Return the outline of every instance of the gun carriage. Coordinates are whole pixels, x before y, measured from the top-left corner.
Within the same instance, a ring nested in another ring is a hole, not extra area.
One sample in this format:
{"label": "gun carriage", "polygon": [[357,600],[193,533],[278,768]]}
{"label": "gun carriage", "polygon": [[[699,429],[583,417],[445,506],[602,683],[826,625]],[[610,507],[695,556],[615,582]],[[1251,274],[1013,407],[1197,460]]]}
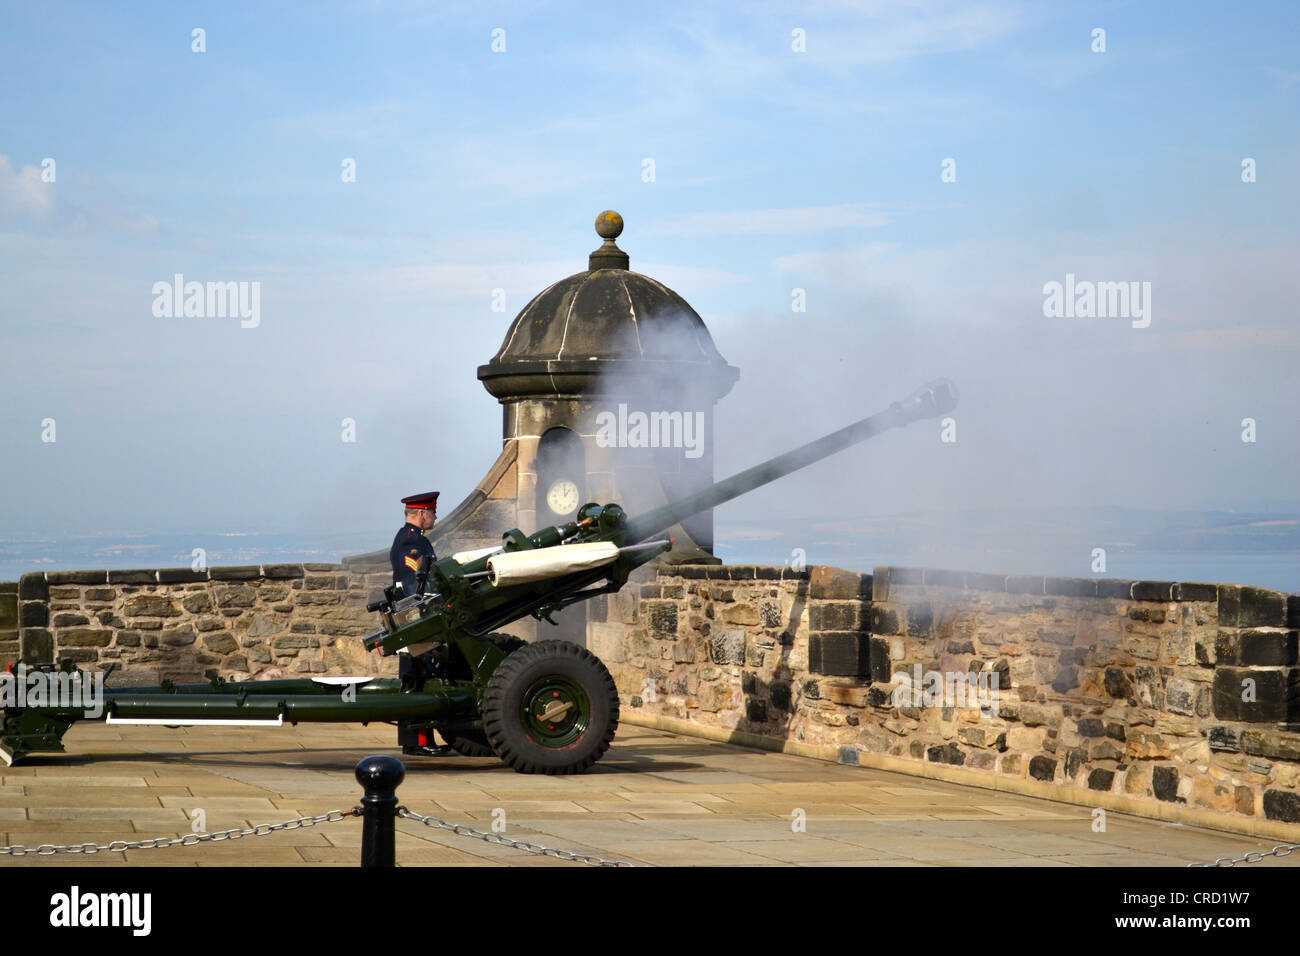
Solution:
{"label": "gun carriage", "polygon": [[[324,677],[260,681],[222,681],[194,684],[105,688],[100,715],[57,701],[5,708],[0,726],[0,758],[11,764],[37,752],[64,752],[62,737],[76,721],[99,718],[115,724],[279,726],[301,722],[411,721],[438,732],[463,754],[498,757],[517,772],[557,774],[583,772],[600,759],[612,742],[620,715],[616,683],[596,655],[569,641],[525,642],[497,630],[529,615],[544,620],[569,605],[621,589],[633,571],[673,547],[663,534],[684,518],[716,506],[889,429],[948,413],[957,405],[956,389],[938,380],[883,411],[640,516],[630,518],[618,504],[585,504],[569,524],[544,528],[528,536],[516,528],[505,533],[500,546],[429,562],[421,569],[417,594],[403,595],[391,588],[367,609],[378,614],[383,627],[364,639],[365,648],[389,655],[409,646],[434,645],[427,664],[406,680],[372,677]],[[41,679],[57,677],[53,663],[33,663]]]}

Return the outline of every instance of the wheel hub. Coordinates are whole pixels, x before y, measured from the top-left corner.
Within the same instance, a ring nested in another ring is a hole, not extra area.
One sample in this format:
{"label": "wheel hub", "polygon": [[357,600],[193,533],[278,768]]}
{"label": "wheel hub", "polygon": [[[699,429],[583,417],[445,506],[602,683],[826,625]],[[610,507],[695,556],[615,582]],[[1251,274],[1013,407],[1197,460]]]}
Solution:
{"label": "wheel hub", "polygon": [[544,747],[567,747],[580,739],[587,729],[590,716],[590,705],[587,695],[577,683],[564,677],[553,676],[540,679],[530,686],[523,696],[523,718],[529,737]]}

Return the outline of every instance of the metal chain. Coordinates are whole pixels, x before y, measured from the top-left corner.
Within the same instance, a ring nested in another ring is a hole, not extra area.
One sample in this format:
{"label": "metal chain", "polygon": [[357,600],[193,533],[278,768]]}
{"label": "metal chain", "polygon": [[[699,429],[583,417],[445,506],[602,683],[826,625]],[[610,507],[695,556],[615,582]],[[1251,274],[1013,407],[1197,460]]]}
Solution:
{"label": "metal chain", "polygon": [[207,842],[218,842],[250,836],[263,836],[280,830],[293,830],[313,826],[322,822],[338,822],[348,818],[362,815],[362,808],[358,806],[348,810],[337,810],[314,816],[300,818],[277,824],[259,824],[250,828],[234,828],[213,833],[191,833],[175,838],[162,837],[135,841],[114,841],[108,844],[88,843],[73,845],[59,845],[47,844],[32,848],[18,845],[0,847],[0,855],[21,856],[32,854],[46,856],[60,853],[79,854],[94,854],[102,851],[115,852],[142,849],[160,849],[178,845],[191,846]]}
{"label": "metal chain", "polygon": [[1300,844],[1284,844],[1276,846],[1271,851],[1250,851],[1242,858],[1235,858],[1227,857],[1218,859],[1212,863],[1190,863],[1187,867],[1231,867],[1239,863],[1257,863],[1270,856],[1281,857],[1289,856],[1291,852],[1300,848]]}
{"label": "metal chain", "polygon": [[613,861],[594,856],[580,854],[513,839],[504,835],[479,831],[464,825],[450,823],[435,817],[424,816],[415,812],[404,806],[398,806],[397,811],[399,816],[415,820],[431,828],[450,830],[458,835],[475,837],[488,842],[507,846],[527,852],[595,866],[622,867],[633,867],[633,863],[617,860]]}

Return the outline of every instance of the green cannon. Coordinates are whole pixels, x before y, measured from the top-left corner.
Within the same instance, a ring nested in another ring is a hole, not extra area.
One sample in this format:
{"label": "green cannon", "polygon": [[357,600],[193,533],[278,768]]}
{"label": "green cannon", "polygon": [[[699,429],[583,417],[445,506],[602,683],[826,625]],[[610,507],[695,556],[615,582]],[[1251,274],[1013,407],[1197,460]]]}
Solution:
{"label": "green cannon", "polygon": [[36,752],[64,752],[62,737],[74,722],[96,718],[119,724],[280,726],[287,722],[406,722],[439,733],[463,755],[495,756],[520,773],[580,773],[598,761],[612,743],[619,717],[619,696],[612,676],[596,656],[577,644],[560,640],[526,642],[496,631],[527,616],[544,619],[577,602],[620,590],[632,572],[673,546],[662,534],[683,519],[723,503],[889,429],[947,413],[957,406],[952,384],[938,380],[883,411],[640,516],[630,518],[618,504],[582,505],[572,522],[526,535],[516,528],[504,533],[501,546],[425,563],[415,595],[403,595],[390,589],[367,609],[379,614],[383,627],[363,639],[365,647],[387,655],[409,647],[420,663],[407,678],[328,677],[259,681],[226,681],[145,687],[103,687],[104,675],[41,663],[11,665],[9,680],[18,679],[20,694],[3,696],[0,757],[11,764]]}

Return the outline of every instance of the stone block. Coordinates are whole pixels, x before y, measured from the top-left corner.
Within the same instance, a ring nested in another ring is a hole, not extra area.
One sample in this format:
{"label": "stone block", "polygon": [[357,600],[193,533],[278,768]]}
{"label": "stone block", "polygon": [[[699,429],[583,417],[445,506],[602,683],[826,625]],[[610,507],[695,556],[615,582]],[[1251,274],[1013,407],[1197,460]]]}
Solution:
{"label": "stone block", "polygon": [[813,567],[809,576],[809,589],[808,596],[811,601],[828,600],[860,601],[871,599],[874,578],[860,573],[832,567],[818,565]]}
{"label": "stone block", "polygon": [[873,636],[869,638],[868,651],[868,666],[871,680],[881,683],[891,683],[893,668],[890,640]]}
{"label": "stone block", "polygon": [[810,631],[854,631],[863,629],[864,624],[861,613],[862,605],[856,602],[844,601],[835,602],[813,601],[808,604],[809,626]]}
{"label": "stone block", "polygon": [[47,628],[26,628],[19,631],[21,655],[25,660],[37,662],[46,662],[54,660],[54,646],[52,634]]}
{"label": "stone block", "polygon": [[1196,686],[1190,681],[1178,678],[1168,680],[1166,686],[1165,705],[1167,710],[1177,714],[1195,715]]}
{"label": "stone block", "polygon": [[1218,602],[1218,585],[1210,583],[1192,583],[1180,582],[1174,584],[1172,597],[1174,601],[1183,602]]}
{"label": "stone block", "polygon": [[1132,698],[1134,694],[1134,688],[1128,676],[1119,668],[1112,668],[1105,669],[1104,676],[1104,686],[1107,693],[1113,698],[1124,699]]}
{"label": "stone block", "polygon": [[782,712],[789,712],[793,709],[792,705],[793,699],[791,685],[785,681],[774,681],[769,687],[769,702],[774,710]]}
{"label": "stone block", "polygon": [[207,570],[198,571],[188,568],[173,568],[171,569],[159,569],[157,573],[157,579],[159,583],[189,583],[207,581]]}
{"label": "stone block", "polygon": [[197,633],[192,625],[186,624],[178,627],[163,630],[160,637],[162,643],[169,646],[184,646],[196,643]]}
{"label": "stone block", "polygon": [[182,612],[171,598],[165,595],[146,595],[142,594],[128,598],[123,604],[123,614],[128,617],[179,617]]}
{"label": "stone block", "polygon": [[20,626],[24,628],[37,627],[46,627],[49,623],[49,606],[47,602],[34,600],[30,601],[20,601],[19,618]]}
{"label": "stone block", "polygon": [[967,756],[956,743],[950,743],[940,746],[931,746],[926,751],[926,757],[929,762],[953,765],[964,765]]}
{"label": "stone block", "polygon": [[655,637],[661,639],[676,638],[678,630],[678,624],[677,603],[670,601],[660,600],[642,602],[641,610],[646,617],[650,632]]}
{"label": "stone block", "polygon": [[1295,720],[1300,713],[1300,688],[1297,681],[1297,671],[1292,668],[1250,668],[1220,667],[1215,670],[1213,692],[1213,713],[1217,719],[1250,722],[1277,722]]}
{"label": "stone block", "polygon": [[622,625],[599,622],[594,622],[588,625],[588,649],[607,664],[626,662],[626,652],[624,642],[625,630]]}
{"label": "stone block", "polygon": [[233,636],[227,633],[219,633],[217,634],[208,634],[203,637],[203,644],[206,649],[218,654],[227,654],[238,649],[239,645]]}
{"label": "stone block", "polygon": [[107,647],[111,642],[115,632],[109,629],[95,628],[71,628],[59,632],[59,644],[63,647]]}
{"label": "stone block", "polygon": [[825,683],[818,683],[816,692],[812,697],[829,700],[834,703],[857,708],[862,708],[866,706],[872,689],[871,685],[841,685]]}
{"label": "stone block", "polygon": [[[723,608],[721,616],[725,623],[749,626],[755,626],[759,624],[759,616],[758,609],[751,604],[743,603],[736,603]],[[676,625],[676,608],[675,604],[669,604],[674,630]],[[651,630],[656,630],[654,619],[654,609],[651,607]]]}
{"label": "stone block", "polygon": [[107,584],[136,585],[157,583],[157,570],[108,570],[107,575]]}
{"label": "stone block", "polygon": [[1112,789],[1115,775],[1113,771],[1097,768],[1090,771],[1087,780],[1087,785],[1089,789],[1102,792],[1108,792]]}
{"label": "stone block", "polygon": [[92,570],[90,571],[72,571],[50,572],[46,574],[47,582],[51,585],[76,584],[83,585],[101,585],[107,583],[107,570]]}
{"label": "stone block", "polygon": [[1105,734],[1104,722],[1100,719],[1095,717],[1088,717],[1086,718],[1079,718],[1076,723],[1077,732],[1083,737],[1088,738],[1102,738]]}
{"label": "stone block", "polygon": [[1173,593],[1174,582],[1146,581],[1134,581],[1131,587],[1131,600],[1142,602],[1171,602]]}
{"label": "stone block", "polygon": [[11,593],[0,594],[0,630],[6,630],[17,629],[19,625],[19,600],[16,590]]}
{"label": "stone block", "polygon": [[1238,662],[1243,666],[1283,666],[1297,664],[1297,631],[1276,629],[1246,629],[1238,632]]}
{"label": "stone block", "polygon": [[261,568],[258,564],[249,566],[232,566],[212,567],[209,572],[211,581],[236,581],[255,580],[261,577]]}
{"label": "stone block", "polygon": [[[1300,762],[1300,734],[1287,732],[1257,729],[1235,729],[1235,737],[1229,739],[1235,741],[1236,747],[1214,747],[1214,730],[1229,731],[1231,728],[1211,728],[1211,745],[1213,749],[1238,750],[1247,754],[1281,760]],[[1224,735],[1220,734],[1221,740]]]}
{"label": "stone block", "polygon": [[1034,779],[1047,782],[1053,782],[1055,775],[1057,761],[1047,757],[1039,755],[1032,758],[1029,763],[1029,775]]}
{"label": "stone block", "polygon": [[907,635],[912,637],[929,638],[933,633],[934,618],[932,605],[928,602],[917,604],[910,604],[906,606],[907,628]]}
{"label": "stone block", "polygon": [[870,673],[869,642],[866,635],[861,633],[846,633],[825,632],[809,635],[809,672],[832,676],[866,676]]}
{"label": "stone block", "polygon": [[1176,768],[1165,766],[1154,766],[1152,773],[1152,788],[1154,796],[1159,800],[1167,802],[1180,802],[1177,794],[1179,775]]}
{"label": "stone block", "polygon": [[250,623],[247,633],[249,637],[256,638],[277,634],[284,630],[287,623],[285,619],[278,619],[264,615],[254,615],[249,619]]}
{"label": "stone block", "polygon": [[1127,755],[1135,759],[1168,759],[1172,756],[1169,744],[1164,737],[1158,734],[1135,728],[1130,728],[1127,737]]}
{"label": "stone block", "polygon": [[37,572],[22,575],[19,580],[19,588],[18,592],[20,601],[35,601],[48,602],[50,596],[49,585],[44,573]]}
{"label": "stone block", "polygon": [[1096,597],[1098,580],[1085,578],[1070,578],[1044,577],[1043,594],[1052,595],[1082,597]]}
{"label": "stone block", "polygon": [[1224,584],[1219,587],[1219,608],[1218,621],[1221,626],[1234,627],[1287,627],[1287,594],[1267,589]]}
{"label": "stone block", "polygon": [[188,612],[192,614],[200,614],[209,612],[212,608],[212,603],[210,595],[204,591],[199,591],[182,597],[182,607]]}
{"label": "stone block", "polygon": [[1079,686],[1079,668],[1072,665],[1060,669],[1051,683],[1051,687],[1059,694],[1065,694]]}
{"label": "stone block", "polygon": [[1006,743],[1007,748],[1014,751],[1036,751],[1041,749],[1047,733],[1046,728],[1011,727],[1007,732]]}
{"label": "stone block", "polygon": [[1136,582],[1123,579],[1104,579],[1097,579],[1097,597],[1126,600],[1131,599],[1132,587]]}
{"label": "stone block", "polygon": [[[1229,752],[1240,752],[1242,742],[1242,728],[1226,725],[1213,725],[1208,728],[1208,742],[1211,750]],[[1300,759],[1300,749],[1297,749],[1297,759]],[[1296,742],[1300,745],[1300,739]]]}
{"label": "stone block", "polygon": [[255,605],[257,591],[254,587],[246,585],[218,585],[214,590],[214,596],[217,606],[223,609],[249,608]]}
{"label": "stone block", "polygon": [[900,634],[904,633],[900,627],[898,611],[876,603],[871,606],[870,613],[870,629],[873,634],[885,635]]}
{"label": "stone block", "polygon": [[715,664],[743,664],[745,651],[745,632],[741,629],[726,629],[720,628],[713,631],[709,638],[710,658]]}
{"label": "stone block", "polygon": [[270,579],[291,579],[302,578],[306,575],[303,566],[299,564],[275,564],[262,566],[263,577]]}
{"label": "stone block", "polygon": [[1267,819],[1293,823],[1300,823],[1300,793],[1288,790],[1268,789],[1263,793],[1263,804],[1264,814]]}

